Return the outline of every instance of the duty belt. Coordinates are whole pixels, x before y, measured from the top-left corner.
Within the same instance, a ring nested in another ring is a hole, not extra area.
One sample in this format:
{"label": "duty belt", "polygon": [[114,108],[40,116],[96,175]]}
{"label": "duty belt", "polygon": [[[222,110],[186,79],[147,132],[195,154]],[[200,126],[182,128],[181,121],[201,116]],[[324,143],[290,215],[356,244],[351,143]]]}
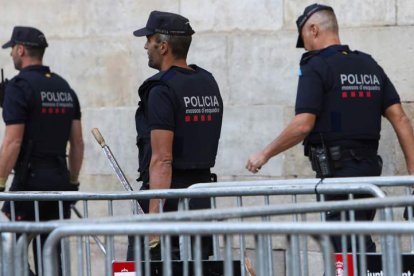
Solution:
{"label": "duty belt", "polygon": [[348,160],[353,159],[360,160],[366,158],[374,157],[377,156],[377,150],[373,148],[362,148],[344,149],[340,149],[340,154],[339,159],[335,159],[334,152],[335,154],[335,147],[329,147],[328,150],[329,148],[330,157],[334,160]]}
{"label": "duty belt", "polygon": [[377,149],[368,147],[364,148],[343,148],[340,146],[331,146],[326,148],[322,146],[310,146],[309,149],[308,155],[312,165],[312,169],[317,173],[317,177],[331,177],[333,174],[333,169],[338,169],[342,167],[342,161],[351,160],[362,160],[368,158],[377,157]]}
{"label": "duty belt", "polygon": [[[377,156],[377,149],[368,147],[364,148],[343,148],[340,146],[328,146],[327,149],[329,153],[329,157],[333,160],[344,160],[357,159],[357,160],[365,158],[373,157]],[[310,146],[310,148],[320,148],[323,146]],[[308,154],[310,156],[311,149]]]}

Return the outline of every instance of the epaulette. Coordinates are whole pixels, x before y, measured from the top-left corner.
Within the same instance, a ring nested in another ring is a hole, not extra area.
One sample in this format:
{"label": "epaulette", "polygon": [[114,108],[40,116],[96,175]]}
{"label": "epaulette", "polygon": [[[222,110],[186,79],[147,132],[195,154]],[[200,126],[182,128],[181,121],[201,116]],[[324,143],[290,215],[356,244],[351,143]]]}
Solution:
{"label": "epaulette", "polygon": [[300,65],[303,65],[310,61],[309,60],[318,55],[319,55],[320,51],[321,50],[318,50],[314,51],[310,51],[303,54],[300,61]]}
{"label": "epaulette", "polygon": [[173,72],[175,74],[174,70],[171,70],[171,67],[169,70],[165,71],[161,71],[144,81],[142,85],[139,87],[138,92],[139,98],[145,102],[146,102],[148,95],[148,94],[152,87],[159,85],[167,85],[165,82],[173,76]]}
{"label": "epaulette", "polygon": [[329,47],[324,49],[319,50],[311,51],[308,52],[303,54],[300,63],[300,65],[303,65],[309,62],[313,57],[318,56],[325,58],[329,57],[339,52],[336,49]]}
{"label": "epaulette", "polygon": [[21,82],[26,82],[26,83],[28,82],[27,79],[20,75],[21,73],[15,76],[10,80],[9,79],[9,84],[14,84],[18,85]]}

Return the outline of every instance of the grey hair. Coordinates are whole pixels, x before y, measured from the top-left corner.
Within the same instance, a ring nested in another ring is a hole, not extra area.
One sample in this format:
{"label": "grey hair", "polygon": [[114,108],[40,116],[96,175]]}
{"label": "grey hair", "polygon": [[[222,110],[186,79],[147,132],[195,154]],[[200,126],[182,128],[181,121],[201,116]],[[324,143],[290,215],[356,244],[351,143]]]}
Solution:
{"label": "grey hair", "polygon": [[171,38],[171,36],[169,35],[163,34],[159,34],[157,33],[155,37],[157,43],[165,42],[169,42]]}
{"label": "grey hair", "polygon": [[186,59],[192,39],[192,37],[190,36],[175,36],[163,34],[157,34],[159,33],[155,34],[155,40],[157,43],[166,42],[169,44],[172,50],[172,53],[175,58],[184,59]]}
{"label": "grey hair", "polygon": [[323,10],[315,13],[312,17],[312,22],[317,23],[322,31],[331,32],[337,34],[338,34],[339,29],[337,19],[335,13],[331,11],[327,10]]}

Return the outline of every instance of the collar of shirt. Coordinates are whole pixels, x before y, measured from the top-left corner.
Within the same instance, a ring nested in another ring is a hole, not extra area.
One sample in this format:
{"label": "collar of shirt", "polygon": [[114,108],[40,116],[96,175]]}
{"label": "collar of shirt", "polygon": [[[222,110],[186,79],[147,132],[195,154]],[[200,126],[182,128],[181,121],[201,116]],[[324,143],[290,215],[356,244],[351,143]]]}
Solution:
{"label": "collar of shirt", "polygon": [[35,71],[47,73],[50,73],[50,68],[48,66],[40,65],[30,65],[28,66],[24,67],[26,68],[21,69],[21,72]]}

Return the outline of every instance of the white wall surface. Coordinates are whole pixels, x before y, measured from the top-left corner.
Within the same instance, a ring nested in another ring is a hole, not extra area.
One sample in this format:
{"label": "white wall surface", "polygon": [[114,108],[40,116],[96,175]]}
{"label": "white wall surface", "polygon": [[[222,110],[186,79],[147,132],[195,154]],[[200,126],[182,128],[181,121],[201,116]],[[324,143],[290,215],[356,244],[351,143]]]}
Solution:
{"label": "white wall surface", "polygon": [[[298,63],[303,50],[294,48],[297,37],[295,19],[312,0],[239,0],[162,0],[144,1],[122,0],[118,1],[106,0],[73,1],[30,0],[8,1],[2,0],[0,22],[0,40],[2,44],[9,40],[14,25],[29,25],[42,29],[49,42],[45,57],[45,63],[68,80],[79,96],[82,108],[86,154],[82,174],[83,190],[100,189],[105,181],[113,183],[114,179],[107,161],[89,132],[92,127],[99,127],[131,182],[137,177],[137,150],[135,146],[135,134],[134,114],[138,101],[137,90],[141,82],[156,72],[147,66],[147,55],[143,47],[146,39],[133,37],[132,32],[145,25],[150,11],[159,10],[180,13],[189,18],[195,32],[188,60],[213,72],[221,88],[225,109],[222,136],[215,170],[222,179],[245,178],[252,177],[244,168],[248,155],[266,145],[283,129],[292,117],[297,85]],[[412,91],[414,80],[412,76],[414,21],[414,5],[412,0],[362,0],[319,1],[333,6],[337,13],[343,44],[349,44],[352,48],[371,53],[388,73],[400,93],[406,109],[412,114],[414,95]],[[313,173],[302,153],[302,146],[298,146],[271,160],[256,177],[312,177]],[[385,123],[380,149],[385,160],[384,175],[406,174],[398,144],[389,124]],[[0,50],[0,64],[9,78],[16,74],[8,50]],[[0,132],[2,138],[4,129],[2,124]]]}

